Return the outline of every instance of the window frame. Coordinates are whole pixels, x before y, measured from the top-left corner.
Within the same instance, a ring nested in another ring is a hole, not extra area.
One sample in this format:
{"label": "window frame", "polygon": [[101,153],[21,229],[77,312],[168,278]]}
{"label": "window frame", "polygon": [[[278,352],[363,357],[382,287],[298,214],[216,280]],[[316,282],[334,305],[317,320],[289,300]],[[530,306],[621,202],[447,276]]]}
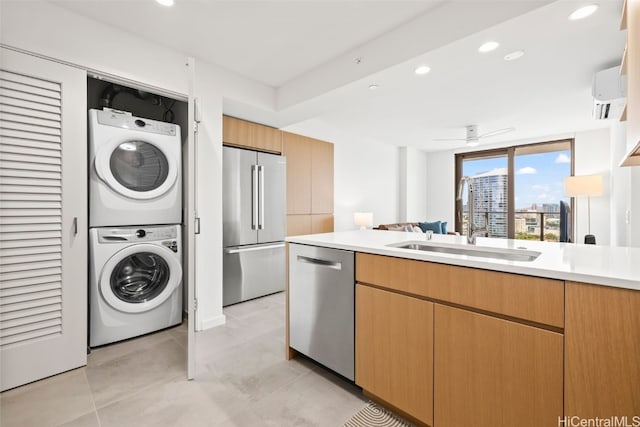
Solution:
{"label": "window frame", "polygon": [[[547,141],[489,149],[485,150],[455,153],[454,202],[455,229],[462,234],[462,220],[463,212],[462,201],[457,199],[458,186],[462,177],[462,172],[463,162],[466,160],[506,156],[507,158],[507,168],[508,172],[507,177],[507,239],[514,239],[515,235],[515,174],[514,167],[516,151],[525,149],[531,154],[538,152],[548,152],[557,150],[544,150],[544,146],[569,143],[571,163],[570,168],[570,176],[574,176],[575,160],[575,139],[571,138]],[[575,207],[574,198],[570,197],[571,215],[571,242],[575,241]]]}

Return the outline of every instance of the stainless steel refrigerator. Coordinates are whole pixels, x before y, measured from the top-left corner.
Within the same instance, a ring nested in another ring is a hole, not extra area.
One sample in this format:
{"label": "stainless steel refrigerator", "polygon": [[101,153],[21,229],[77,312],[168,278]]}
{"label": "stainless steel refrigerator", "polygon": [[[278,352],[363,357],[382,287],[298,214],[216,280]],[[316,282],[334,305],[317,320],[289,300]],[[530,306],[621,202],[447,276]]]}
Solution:
{"label": "stainless steel refrigerator", "polygon": [[284,240],[286,233],[286,158],[282,156],[224,146],[223,152],[223,306],[285,290],[285,244]]}

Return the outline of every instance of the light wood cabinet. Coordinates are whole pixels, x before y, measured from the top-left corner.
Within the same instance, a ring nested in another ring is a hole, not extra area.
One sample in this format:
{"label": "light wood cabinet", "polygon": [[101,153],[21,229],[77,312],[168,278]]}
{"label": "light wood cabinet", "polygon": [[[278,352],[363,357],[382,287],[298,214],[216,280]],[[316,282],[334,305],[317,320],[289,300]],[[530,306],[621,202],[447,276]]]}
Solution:
{"label": "light wood cabinet", "polygon": [[426,262],[368,254],[358,253],[356,260],[356,281],[382,286],[395,290],[515,318],[561,328],[564,326],[564,281],[557,280]]}
{"label": "light wood cabinet", "polygon": [[311,234],[312,227],[311,224],[311,215],[287,215],[287,236],[293,236]]}
{"label": "light wood cabinet", "polygon": [[321,141],[314,140],[311,144],[311,193],[312,197],[311,204],[311,212],[314,214],[332,214],[334,209],[334,145],[330,143]]}
{"label": "light wood cabinet", "polygon": [[280,154],[282,151],[282,132],[277,129],[257,124],[253,124],[252,129],[252,140],[255,147],[259,150]]}
{"label": "light wood cabinet", "polygon": [[565,349],[565,412],[568,416],[577,415],[583,418],[608,418],[612,416],[627,416],[630,423],[633,416],[640,416],[640,291],[568,282],[566,286],[567,302],[566,308]]}
{"label": "light wood cabinet", "polygon": [[251,138],[251,127],[249,122],[231,117],[227,116],[223,116],[223,143],[236,146],[249,146]]}
{"label": "light wood cabinet", "polygon": [[[563,417],[564,285],[563,281],[375,255],[358,253],[356,257],[356,383],[369,393],[426,424],[438,427],[454,427],[469,425],[480,427],[557,425],[558,417]],[[433,408],[422,406],[403,395],[409,392],[424,402],[434,400]]]}
{"label": "light wood cabinet", "polygon": [[624,4],[621,28],[627,31],[627,40],[621,70],[622,74],[626,74],[627,78],[627,95],[625,112],[623,113],[623,117],[626,121],[627,141],[627,146],[631,148],[626,157],[623,165],[628,166],[640,166],[640,0],[626,0]]}
{"label": "light wood cabinet", "polygon": [[223,116],[223,143],[226,145],[252,149],[279,154],[282,152],[282,133],[280,130],[270,127],[227,116]]}
{"label": "light wood cabinet", "polygon": [[433,425],[433,303],[418,299],[358,284],[356,288],[356,383],[369,393],[426,424]]}
{"label": "light wood cabinet", "polygon": [[315,214],[311,216],[311,234],[333,232],[334,228],[334,218],[333,214]]}
{"label": "light wood cabinet", "polygon": [[295,235],[330,232],[334,231],[333,220],[333,200],[334,196],[333,187],[334,168],[333,163],[333,144],[326,142],[287,132],[283,132],[283,154],[287,159],[287,232],[289,236]]}
{"label": "light wood cabinet", "polygon": [[558,426],[558,417],[563,417],[563,338],[561,334],[447,306],[436,304],[434,320],[436,325],[434,343],[434,395],[435,427],[475,426],[479,427],[514,426],[525,427]]}
{"label": "light wood cabinet", "polygon": [[308,215],[312,213],[311,176],[311,145],[307,142],[305,137],[287,132],[283,132],[283,153],[287,159],[287,215]]}

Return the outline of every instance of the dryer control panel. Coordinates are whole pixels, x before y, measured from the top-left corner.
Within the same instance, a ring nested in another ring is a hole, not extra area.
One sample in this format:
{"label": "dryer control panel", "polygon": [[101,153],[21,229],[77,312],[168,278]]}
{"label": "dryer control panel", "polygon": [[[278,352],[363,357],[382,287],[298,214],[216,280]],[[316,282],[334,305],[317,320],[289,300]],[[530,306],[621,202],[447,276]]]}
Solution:
{"label": "dryer control panel", "polygon": [[135,117],[129,112],[107,108],[101,110],[97,110],[97,120],[99,124],[109,126],[138,131],[164,135],[171,136],[180,136],[180,128],[178,125],[144,118]]}
{"label": "dryer control panel", "polygon": [[98,241],[102,243],[143,242],[153,241],[176,240],[178,233],[177,226],[163,226],[161,227],[124,227],[104,228],[98,229]]}

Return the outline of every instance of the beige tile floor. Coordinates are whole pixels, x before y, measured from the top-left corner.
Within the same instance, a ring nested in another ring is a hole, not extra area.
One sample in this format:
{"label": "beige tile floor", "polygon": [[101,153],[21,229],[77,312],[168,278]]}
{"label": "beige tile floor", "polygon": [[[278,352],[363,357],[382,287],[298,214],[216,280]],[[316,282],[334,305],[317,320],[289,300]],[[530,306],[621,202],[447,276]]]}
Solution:
{"label": "beige tile floor", "polygon": [[89,355],[87,366],[2,393],[0,397],[0,427],[79,426],[184,426],[239,427],[270,426],[316,426],[339,427],[366,403],[359,389],[304,359],[289,361],[284,360],[284,294],[280,293],[226,308],[227,324],[196,334],[197,372],[195,381],[186,381],[186,324],[139,338],[96,349]]}

